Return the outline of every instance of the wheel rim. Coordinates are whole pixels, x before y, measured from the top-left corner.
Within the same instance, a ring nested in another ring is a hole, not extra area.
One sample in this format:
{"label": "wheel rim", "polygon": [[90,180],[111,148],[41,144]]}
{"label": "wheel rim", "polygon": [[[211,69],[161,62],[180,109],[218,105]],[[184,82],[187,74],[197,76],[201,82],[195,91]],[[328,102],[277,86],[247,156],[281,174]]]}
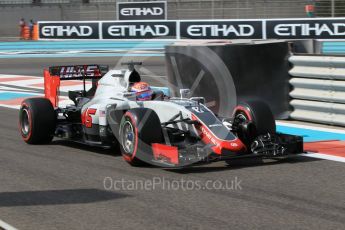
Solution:
{"label": "wheel rim", "polygon": [[244,112],[240,111],[235,116],[237,122],[235,125],[236,128],[240,130],[242,134],[240,136],[241,139],[248,144],[249,143],[252,141],[253,137],[256,137],[257,131],[256,133],[256,128],[255,123],[252,122]]}
{"label": "wheel rim", "polygon": [[132,125],[129,121],[126,121],[123,126],[122,133],[121,137],[122,139],[121,143],[125,152],[130,155],[132,155],[134,150],[135,144],[135,138],[134,129]]}
{"label": "wheel rim", "polygon": [[30,131],[30,127],[29,114],[28,110],[26,108],[21,111],[23,112],[22,115],[21,126],[21,130],[24,135],[28,135]]}
{"label": "wheel rim", "polygon": [[239,123],[237,124],[243,124],[247,123],[249,119],[247,117],[244,113],[240,112],[235,115],[237,116],[235,116]]}

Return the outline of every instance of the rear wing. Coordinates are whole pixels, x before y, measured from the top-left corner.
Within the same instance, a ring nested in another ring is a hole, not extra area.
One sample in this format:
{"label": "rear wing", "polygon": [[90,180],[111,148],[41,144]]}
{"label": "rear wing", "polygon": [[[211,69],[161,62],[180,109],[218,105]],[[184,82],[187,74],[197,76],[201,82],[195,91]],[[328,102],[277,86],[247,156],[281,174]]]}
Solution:
{"label": "rear wing", "polygon": [[59,97],[60,81],[69,80],[83,80],[83,88],[84,94],[86,94],[85,83],[85,79],[92,79],[93,87],[96,87],[98,80],[105,75],[108,71],[109,67],[105,66],[92,64],[93,65],[85,65],[63,66],[54,66],[44,70],[44,86],[45,98],[49,99],[54,107],[58,107]]}
{"label": "rear wing", "polygon": [[108,71],[109,67],[107,66],[96,65],[92,64],[93,65],[85,65],[63,66],[58,66],[50,67],[49,70],[49,74],[52,76],[56,76],[60,78],[60,80],[78,80],[91,79],[100,78],[105,75]]}

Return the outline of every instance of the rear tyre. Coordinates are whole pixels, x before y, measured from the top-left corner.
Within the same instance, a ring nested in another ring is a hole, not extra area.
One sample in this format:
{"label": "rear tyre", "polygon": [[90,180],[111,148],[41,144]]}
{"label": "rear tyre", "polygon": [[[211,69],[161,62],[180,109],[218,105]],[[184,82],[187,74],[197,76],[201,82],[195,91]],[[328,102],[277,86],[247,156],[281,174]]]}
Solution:
{"label": "rear tyre", "polygon": [[124,159],[128,163],[133,166],[141,166],[146,165],[152,161],[153,157],[151,143],[162,143],[164,139],[163,136],[161,125],[158,115],[152,110],[147,108],[136,108],[127,111],[123,116],[120,124],[119,139],[121,150],[122,155]]}
{"label": "rear tyre", "polygon": [[51,142],[53,138],[55,130],[56,124],[56,114],[54,109],[51,103],[48,99],[44,98],[31,98],[25,100],[22,102],[19,114],[19,127],[21,135],[24,141],[29,144],[45,144]]}

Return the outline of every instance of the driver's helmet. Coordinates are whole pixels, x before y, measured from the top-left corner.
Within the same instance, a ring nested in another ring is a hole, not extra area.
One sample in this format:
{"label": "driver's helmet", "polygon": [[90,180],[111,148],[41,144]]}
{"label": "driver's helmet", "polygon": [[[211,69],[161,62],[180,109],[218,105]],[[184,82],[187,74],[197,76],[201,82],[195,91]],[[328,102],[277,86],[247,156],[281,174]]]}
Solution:
{"label": "driver's helmet", "polygon": [[134,92],[135,92],[137,100],[141,101],[145,101],[153,99],[152,98],[153,91],[151,89],[148,83],[144,82],[135,82],[131,88],[131,91]]}

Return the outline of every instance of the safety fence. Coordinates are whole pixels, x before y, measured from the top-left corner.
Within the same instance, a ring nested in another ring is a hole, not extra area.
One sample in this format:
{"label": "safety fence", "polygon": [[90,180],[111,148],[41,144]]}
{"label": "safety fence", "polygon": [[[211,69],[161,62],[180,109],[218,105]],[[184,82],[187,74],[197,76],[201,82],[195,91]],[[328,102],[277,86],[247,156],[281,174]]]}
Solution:
{"label": "safety fence", "polygon": [[293,86],[293,90],[290,93],[291,99],[290,104],[295,110],[289,115],[293,119],[328,124],[345,126],[345,57],[325,56],[317,56],[313,55],[307,56],[292,55],[289,60],[293,65],[293,67],[289,72],[292,77],[289,83]]}

